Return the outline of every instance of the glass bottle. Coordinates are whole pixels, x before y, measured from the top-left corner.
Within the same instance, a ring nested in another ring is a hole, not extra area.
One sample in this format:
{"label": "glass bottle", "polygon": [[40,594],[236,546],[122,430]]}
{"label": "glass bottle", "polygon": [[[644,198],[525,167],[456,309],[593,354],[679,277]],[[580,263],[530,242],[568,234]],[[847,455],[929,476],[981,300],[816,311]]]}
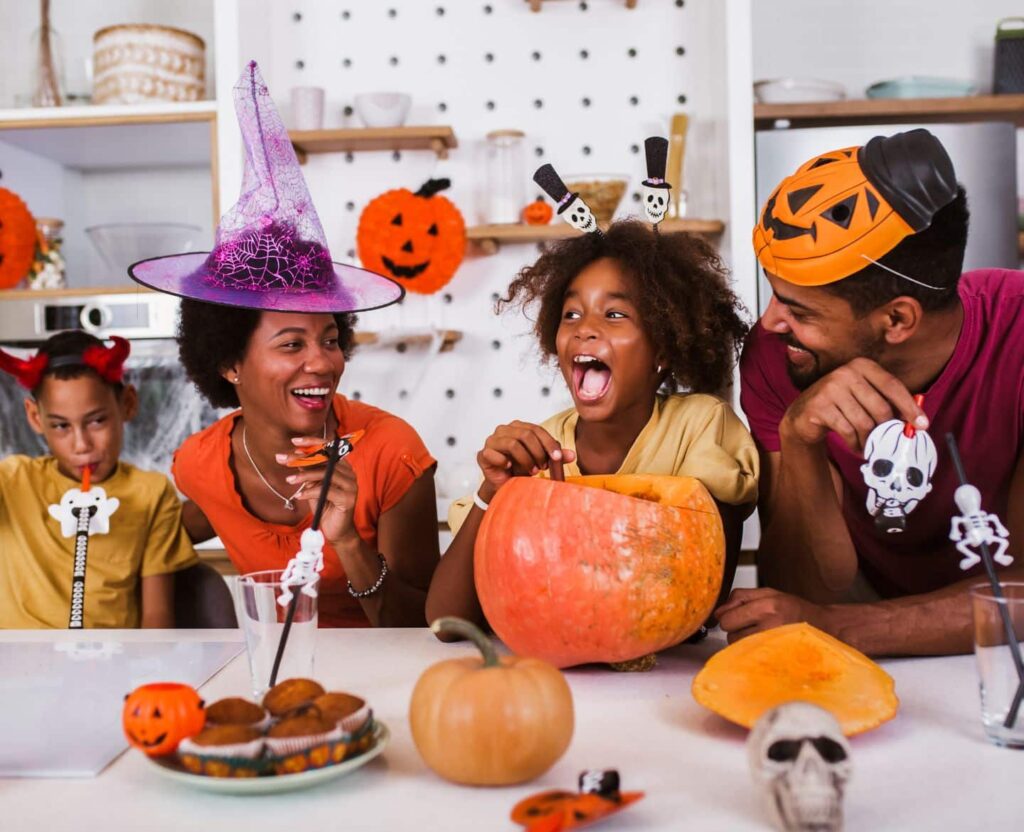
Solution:
{"label": "glass bottle", "polygon": [[520,214],[526,203],[524,171],[524,132],[516,130],[495,130],[486,135],[486,190],[481,199],[483,222],[492,224],[520,222]]}

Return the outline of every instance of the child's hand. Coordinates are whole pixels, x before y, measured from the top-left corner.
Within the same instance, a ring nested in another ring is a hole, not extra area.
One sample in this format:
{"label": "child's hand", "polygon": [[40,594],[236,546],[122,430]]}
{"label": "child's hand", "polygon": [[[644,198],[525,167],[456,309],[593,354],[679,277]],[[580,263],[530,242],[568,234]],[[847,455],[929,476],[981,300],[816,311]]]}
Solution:
{"label": "child's hand", "polygon": [[481,496],[486,500],[513,476],[531,476],[548,467],[550,459],[567,463],[575,461],[575,453],[571,450],[561,448],[559,444],[548,432],[538,425],[519,421],[499,426],[486,441],[483,449],[478,453],[477,460],[486,481],[481,488]]}

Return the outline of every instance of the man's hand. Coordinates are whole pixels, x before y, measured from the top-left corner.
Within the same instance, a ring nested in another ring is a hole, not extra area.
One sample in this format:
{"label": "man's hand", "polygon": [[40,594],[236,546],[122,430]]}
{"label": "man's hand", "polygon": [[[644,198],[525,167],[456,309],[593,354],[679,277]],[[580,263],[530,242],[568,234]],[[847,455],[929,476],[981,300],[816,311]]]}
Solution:
{"label": "man's hand", "polygon": [[854,452],[862,450],[871,431],[880,423],[895,418],[904,419],[920,429],[928,429],[928,419],[901,381],[870,359],[856,358],[820,379],[790,405],[779,426],[781,439],[812,446],[823,442],[830,431],[836,431]]}
{"label": "man's hand", "polygon": [[825,608],[795,596],[767,588],[735,589],[727,601],[713,613],[723,630],[727,633],[729,644],[746,636],[786,624],[800,622],[807,622],[827,632]]}

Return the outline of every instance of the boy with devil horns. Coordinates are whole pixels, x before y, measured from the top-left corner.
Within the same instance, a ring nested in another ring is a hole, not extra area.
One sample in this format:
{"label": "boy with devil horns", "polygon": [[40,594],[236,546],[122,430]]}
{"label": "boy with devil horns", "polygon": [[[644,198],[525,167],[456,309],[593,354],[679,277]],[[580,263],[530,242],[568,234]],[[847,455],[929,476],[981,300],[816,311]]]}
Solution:
{"label": "boy with devil horns", "polygon": [[51,454],[39,457],[14,455],[0,461],[0,628],[174,627],[174,573],[198,562],[181,522],[181,509],[177,494],[165,476],[119,461],[125,424],[137,411],[136,389],[123,381],[123,365],[129,353],[129,342],[115,336],[111,347],[89,334],[74,331],[55,334],[29,359],[19,359],[0,350],[0,368],[13,376],[29,393],[24,407],[30,427],[44,438]]}
{"label": "boy with devil horns", "polygon": [[[761,454],[760,503],[762,538],[757,560],[762,588],[737,590],[716,613],[730,640],[793,621],[807,621],[869,654],[940,654],[970,651],[973,642],[969,587],[983,577],[980,565],[961,573],[961,555],[949,538],[958,479],[944,437],[956,436],[970,482],[978,487],[984,509],[1004,519],[1009,530],[1009,551],[1019,562],[1001,570],[1001,579],[1020,579],[1024,523],[1024,272],[988,268],[961,274],[968,229],[967,201],[944,147],[929,131],[917,129],[816,156],[782,182],[767,201],[753,235],[755,251],[774,293],[748,340],[741,362],[742,405]],[[899,449],[927,432],[934,449],[924,462]],[[901,422],[890,443],[874,428]],[[890,502],[899,524],[884,516]]]}

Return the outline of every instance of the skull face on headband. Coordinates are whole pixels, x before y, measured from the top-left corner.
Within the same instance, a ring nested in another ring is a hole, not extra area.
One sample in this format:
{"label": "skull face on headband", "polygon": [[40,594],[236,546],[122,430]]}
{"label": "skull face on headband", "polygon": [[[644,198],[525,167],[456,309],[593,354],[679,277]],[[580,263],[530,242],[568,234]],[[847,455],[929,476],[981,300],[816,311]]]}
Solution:
{"label": "skull face on headband", "polygon": [[668,210],[671,190],[671,186],[665,179],[668,148],[668,140],[662,137],[650,137],[645,140],[645,151],[647,166],[647,176],[642,183],[641,192],[641,199],[646,217],[655,226],[663,220]]}
{"label": "skull face on headband", "polygon": [[585,233],[599,232],[597,221],[589,207],[576,192],[570,192],[551,164],[544,164],[535,173],[533,179],[556,203],[558,215],[573,227]]}
{"label": "skull face on headband", "polygon": [[781,182],[766,202],[752,236],[755,253],[766,272],[797,285],[818,287],[850,276],[883,257],[908,236],[927,229],[936,213],[956,198],[957,185],[952,162],[939,141],[928,130],[918,129],[885,137],[875,137],[862,147],[850,147],[821,154],[802,165],[794,174]]}

